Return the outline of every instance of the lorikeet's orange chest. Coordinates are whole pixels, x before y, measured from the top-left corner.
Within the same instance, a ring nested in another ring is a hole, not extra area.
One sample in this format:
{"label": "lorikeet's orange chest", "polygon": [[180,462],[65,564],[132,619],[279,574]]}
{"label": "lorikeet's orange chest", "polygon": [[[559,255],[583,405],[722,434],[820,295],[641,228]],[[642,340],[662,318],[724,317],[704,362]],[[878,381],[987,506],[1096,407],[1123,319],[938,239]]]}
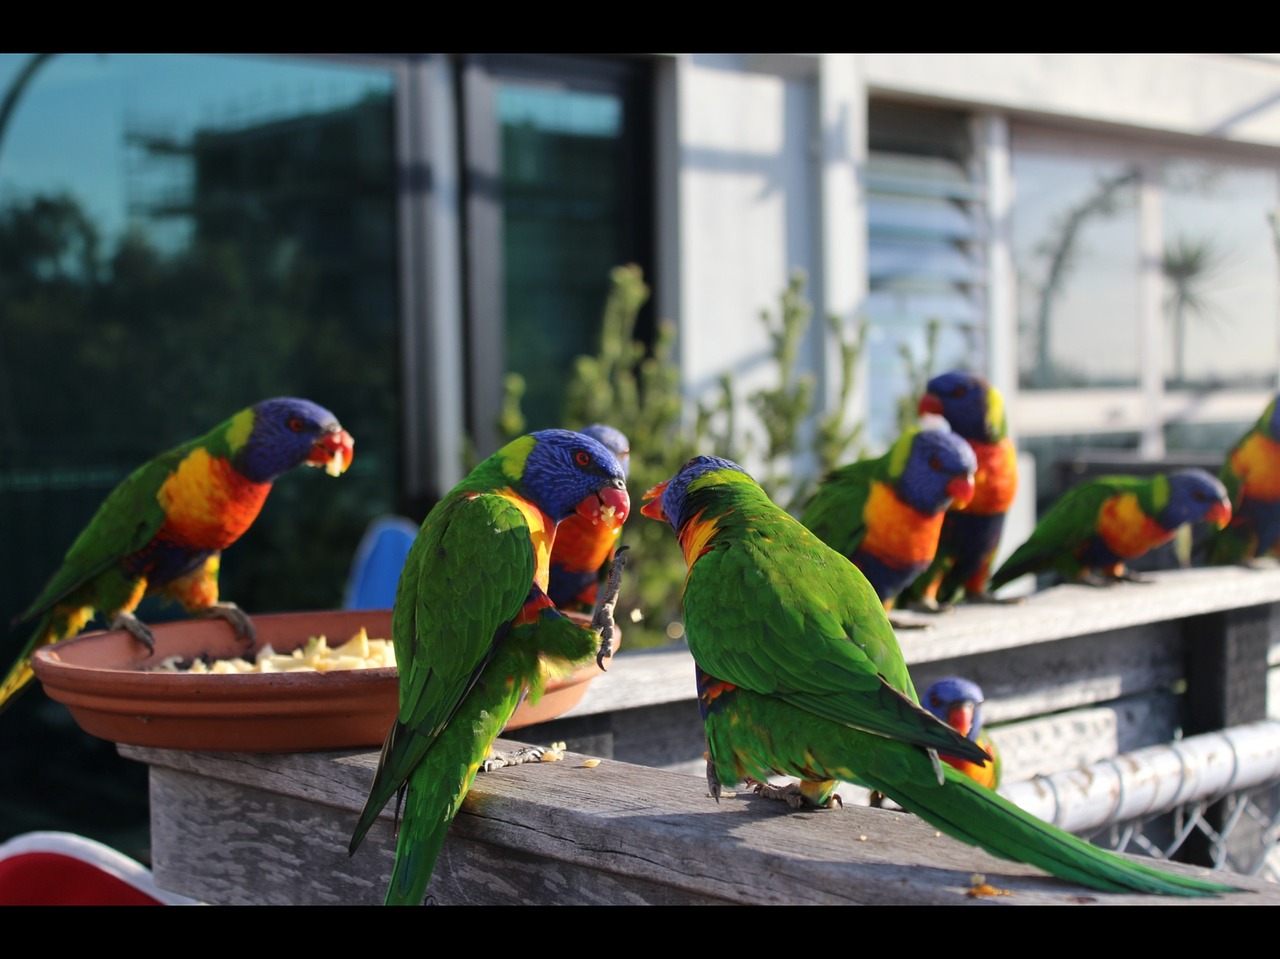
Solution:
{"label": "lorikeet's orange chest", "polygon": [[936,554],[940,531],[945,511],[932,516],[920,512],[902,502],[891,488],[881,483],[873,483],[863,515],[867,518],[867,530],[861,548],[875,556],[891,560],[894,565],[928,564]]}
{"label": "lorikeet's orange chest", "polygon": [[1016,449],[1012,441],[1006,439],[994,444],[970,442],[978,463],[975,475],[975,494],[967,505],[957,511],[981,516],[1005,514],[1014,500],[1017,489]]}
{"label": "lorikeet's orange chest", "polygon": [[558,561],[569,568],[580,571],[593,571],[600,568],[615,548],[621,533],[621,525],[613,530],[576,513],[562,521],[556,530],[554,539]]}
{"label": "lorikeet's orange chest", "polygon": [[1244,478],[1246,495],[1251,498],[1270,501],[1280,499],[1280,445],[1259,434],[1253,434],[1232,454],[1230,460],[1232,468],[1237,474]]}
{"label": "lorikeet's orange chest", "polygon": [[1098,533],[1109,550],[1121,558],[1133,558],[1169,541],[1173,538],[1175,531],[1166,529],[1143,512],[1136,497],[1130,494],[1112,497],[1104,504],[1098,518]]}
{"label": "lorikeet's orange chest", "polygon": [[212,456],[204,449],[197,449],[187,456],[161,487],[156,498],[167,516],[159,537],[194,549],[219,551],[234,543],[256,519],[271,488],[271,483],[250,482],[225,459]]}

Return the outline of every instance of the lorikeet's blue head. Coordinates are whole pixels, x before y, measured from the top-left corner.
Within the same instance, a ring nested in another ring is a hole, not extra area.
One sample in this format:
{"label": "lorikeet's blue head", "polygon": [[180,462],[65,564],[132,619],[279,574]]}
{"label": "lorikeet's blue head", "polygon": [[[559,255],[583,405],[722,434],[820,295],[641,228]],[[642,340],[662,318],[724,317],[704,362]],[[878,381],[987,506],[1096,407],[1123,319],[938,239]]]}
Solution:
{"label": "lorikeet's blue head", "polygon": [[597,423],[585,427],[580,431],[585,435],[597,440],[607,447],[617,458],[625,476],[629,475],[629,462],[630,454],[629,441],[626,435],[619,430],[606,424]]}
{"label": "lorikeet's blue head", "polygon": [[972,741],[977,741],[983,729],[982,706],[985,697],[982,690],[976,683],[961,677],[946,677],[931,684],[926,690],[921,704],[939,720],[951,726]]}
{"label": "lorikeet's blue head", "polygon": [[1168,476],[1168,499],[1156,519],[1166,529],[1173,529],[1186,523],[1206,521],[1221,529],[1230,521],[1232,510],[1227,492],[1222,482],[1203,469],[1194,468],[1172,472]]}
{"label": "lorikeet's blue head", "polygon": [[898,442],[908,441],[909,449],[897,444],[892,452],[891,474],[896,477],[894,487],[900,499],[921,513],[935,515],[953,505],[960,506],[967,504],[973,495],[977,460],[972,448],[964,439],[947,430],[922,429],[910,431]]}
{"label": "lorikeet's blue head", "polygon": [[1007,422],[1002,395],[983,378],[963,371],[951,371],[934,377],[928,381],[927,391],[921,398],[918,409],[920,415],[932,414],[943,416],[956,434],[970,441],[993,443],[1003,439],[1007,433]]}
{"label": "lorikeet's blue head", "polygon": [[279,397],[261,401],[231,419],[228,438],[236,468],[254,482],[269,482],[284,472],[301,465],[322,467],[331,475],[338,476],[349,467],[353,457],[353,438],[342,427],[333,413],[309,400],[292,397]]}
{"label": "lorikeet's blue head", "polygon": [[691,485],[712,473],[730,472],[740,474],[739,479],[754,482],[742,467],[732,461],[719,457],[707,455],[699,455],[688,460],[672,478],[657,485],[645,493],[642,514],[649,518],[668,522],[678,534],[687,518],[684,514],[687,500]]}
{"label": "lorikeet's blue head", "polygon": [[1261,433],[1276,442],[1280,442],[1280,394],[1276,395],[1265,410],[1259,420],[1256,427]]}
{"label": "lorikeet's blue head", "polygon": [[629,500],[626,488],[626,475],[616,456],[605,445],[585,434],[561,429],[549,429],[528,434],[535,442],[528,450],[517,484],[520,492],[558,523],[576,512],[615,527],[622,524],[629,510]]}

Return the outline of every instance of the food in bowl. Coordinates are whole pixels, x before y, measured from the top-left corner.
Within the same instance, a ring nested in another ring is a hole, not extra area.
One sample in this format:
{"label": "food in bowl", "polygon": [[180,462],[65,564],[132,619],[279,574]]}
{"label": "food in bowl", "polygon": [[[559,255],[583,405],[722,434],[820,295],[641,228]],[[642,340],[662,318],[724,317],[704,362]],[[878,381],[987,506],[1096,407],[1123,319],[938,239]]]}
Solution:
{"label": "food in bowl", "polygon": [[177,655],[167,657],[158,664],[150,667],[150,671],[201,674],[275,673],[304,671],[323,672],[335,670],[396,667],[394,644],[387,639],[370,639],[365,628],[361,627],[355,635],[338,647],[330,647],[326,635],[312,636],[301,646],[288,653],[277,653],[270,644],[261,648],[252,661],[242,657],[207,660],[203,658],[189,660]]}

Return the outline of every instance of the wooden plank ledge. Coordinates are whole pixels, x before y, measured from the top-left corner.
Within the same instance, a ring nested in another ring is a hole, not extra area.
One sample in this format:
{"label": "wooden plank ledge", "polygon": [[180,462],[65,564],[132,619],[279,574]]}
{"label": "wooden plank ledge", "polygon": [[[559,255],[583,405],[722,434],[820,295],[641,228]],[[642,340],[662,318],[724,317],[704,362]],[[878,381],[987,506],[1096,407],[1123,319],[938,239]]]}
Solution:
{"label": "wooden plank ledge", "polygon": [[[851,806],[835,810],[792,812],[782,804],[745,794],[710,800],[703,779],[606,759],[589,768],[584,755],[569,752],[562,762],[531,764],[479,775],[447,839],[427,896],[437,904],[943,904],[947,905],[1222,904],[1280,905],[1280,887],[1260,879],[1231,876],[1245,891],[1207,900],[1101,893],[1047,877],[1032,867],[1006,862],[939,834],[925,822],[902,812]],[[120,746],[122,755],[151,766],[152,866],[160,887],[213,904],[374,904],[381,901],[394,855],[390,804],[353,858],[345,848],[377,762],[377,751],[295,754],[199,753]],[[971,896],[976,873],[1003,895]],[[1208,876],[1208,871],[1170,863],[1170,869]]]}

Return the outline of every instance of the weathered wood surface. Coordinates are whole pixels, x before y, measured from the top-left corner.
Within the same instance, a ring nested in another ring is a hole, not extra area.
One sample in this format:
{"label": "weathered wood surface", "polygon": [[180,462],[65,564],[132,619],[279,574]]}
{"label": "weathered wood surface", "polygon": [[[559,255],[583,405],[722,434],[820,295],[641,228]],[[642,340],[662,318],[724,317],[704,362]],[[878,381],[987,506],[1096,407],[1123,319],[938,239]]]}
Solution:
{"label": "weathered wood surface", "polygon": [[[1004,862],[937,833],[923,821],[901,812],[857,807],[815,812],[790,812],[782,804],[742,794],[711,801],[703,779],[607,760],[592,768],[572,752],[560,763],[533,764],[480,775],[450,833],[427,895],[437,904],[929,904],[966,905],[1195,904],[1280,905],[1280,887],[1261,880],[1232,877],[1244,891],[1213,900],[1175,900],[1152,896],[1103,894],[1046,877],[1031,867]],[[204,754],[121,746],[124,755],[152,766],[153,866],[161,887],[215,904],[370,904],[380,902],[393,858],[390,806],[354,857],[347,857],[347,842],[376,764],[376,752],[289,754]],[[970,896],[975,873],[1007,895]],[[1169,865],[1170,870],[1208,874],[1185,866]]]}
{"label": "weathered wood surface", "polygon": [[[1269,563],[1257,569],[1231,567],[1153,572],[1149,584],[1122,584],[1106,589],[1067,585],[1044,589],[1016,605],[962,605],[945,614],[903,616],[928,627],[897,632],[918,690],[942,676],[958,672],[978,682],[986,692],[985,719],[1004,754],[1006,779],[1012,781],[1078,768],[1111,756],[1172,739],[1181,731],[1200,731],[1228,724],[1212,718],[1229,716],[1234,724],[1280,715],[1280,676],[1280,565]],[[693,665],[686,646],[679,644],[664,649],[625,652],[615,659],[609,674],[597,677],[568,718],[607,713],[614,715],[617,759],[691,772],[702,754],[701,742],[685,738],[679,754],[655,755],[643,739],[625,735],[631,716],[646,712],[648,727],[675,727],[695,715]],[[1215,684],[1194,694],[1206,719],[1193,730],[1183,730],[1178,695],[1197,681]],[[1244,618],[1247,628],[1229,639],[1213,627]],[[1217,680],[1206,673],[1227,662],[1232,672]],[[1243,662],[1242,649],[1257,661]]]}
{"label": "weathered wood surface", "polygon": [[[1104,643],[1119,637],[1129,647],[1167,628],[1161,624],[1242,608],[1280,604],[1280,564],[1269,563],[1259,568],[1228,567],[1162,571],[1149,574],[1150,583],[1123,583],[1107,589],[1064,584],[1039,591],[1017,605],[962,604],[942,614],[904,613],[894,614],[924,628],[897,631],[904,655],[918,684],[942,671],[928,664],[973,660],[977,656],[1095,635]],[[621,651],[608,674],[595,680],[569,716],[682,700],[694,696],[693,670],[686,649],[679,645],[663,650]],[[647,659],[644,683],[628,683],[625,669],[632,659]],[[1054,705],[1059,708],[1090,700],[1091,693],[1076,693],[1074,701],[1060,693]],[[1280,664],[1280,631],[1273,629],[1271,643],[1272,664]],[[1054,684],[1042,675],[1041,685],[1048,687]]]}
{"label": "weathered wood surface", "polygon": [[[1147,897],[1102,896],[1069,887],[942,837],[911,815],[849,804],[841,811],[789,814],[765,801],[739,796],[716,804],[706,797],[702,738],[689,651],[680,645],[660,650],[623,651],[564,718],[517,733],[527,743],[576,738],[606,761],[589,770],[572,754],[566,763],[523,767],[481,776],[448,840],[430,893],[437,903],[526,902],[624,903],[783,902],[965,903],[971,873],[980,872],[1014,895],[979,901],[1003,904],[1149,901]],[[1247,722],[1279,709],[1267,690],[1280,687],[1280,566],[1259,569],[1223,568],[1156,572],[1150,585],[1123,584],[1109,589],[1057,586],[1010,606],[962,606],[945,615],[917,618],[929,628],[898,633],[917,687],[952,671],[975,678],[987,691],[986,718],[1005,756],[1006,782],[1075,769],[1172,738],[1185,724],[1183,690],[1209,679],[1194,695],[1201,724],[1233,716]],[[389,810],[354,859],[346,857],[346,842],[372,775],[377,753],[273,755],[194,754],[122,747],[123,754],[152,765],[153,859],[163,887],[210,902],[380,902],[392,858]],[[1257,879],[1242,882],[1256,891],[1240,901],[1276,903],[1280,888]]]}

